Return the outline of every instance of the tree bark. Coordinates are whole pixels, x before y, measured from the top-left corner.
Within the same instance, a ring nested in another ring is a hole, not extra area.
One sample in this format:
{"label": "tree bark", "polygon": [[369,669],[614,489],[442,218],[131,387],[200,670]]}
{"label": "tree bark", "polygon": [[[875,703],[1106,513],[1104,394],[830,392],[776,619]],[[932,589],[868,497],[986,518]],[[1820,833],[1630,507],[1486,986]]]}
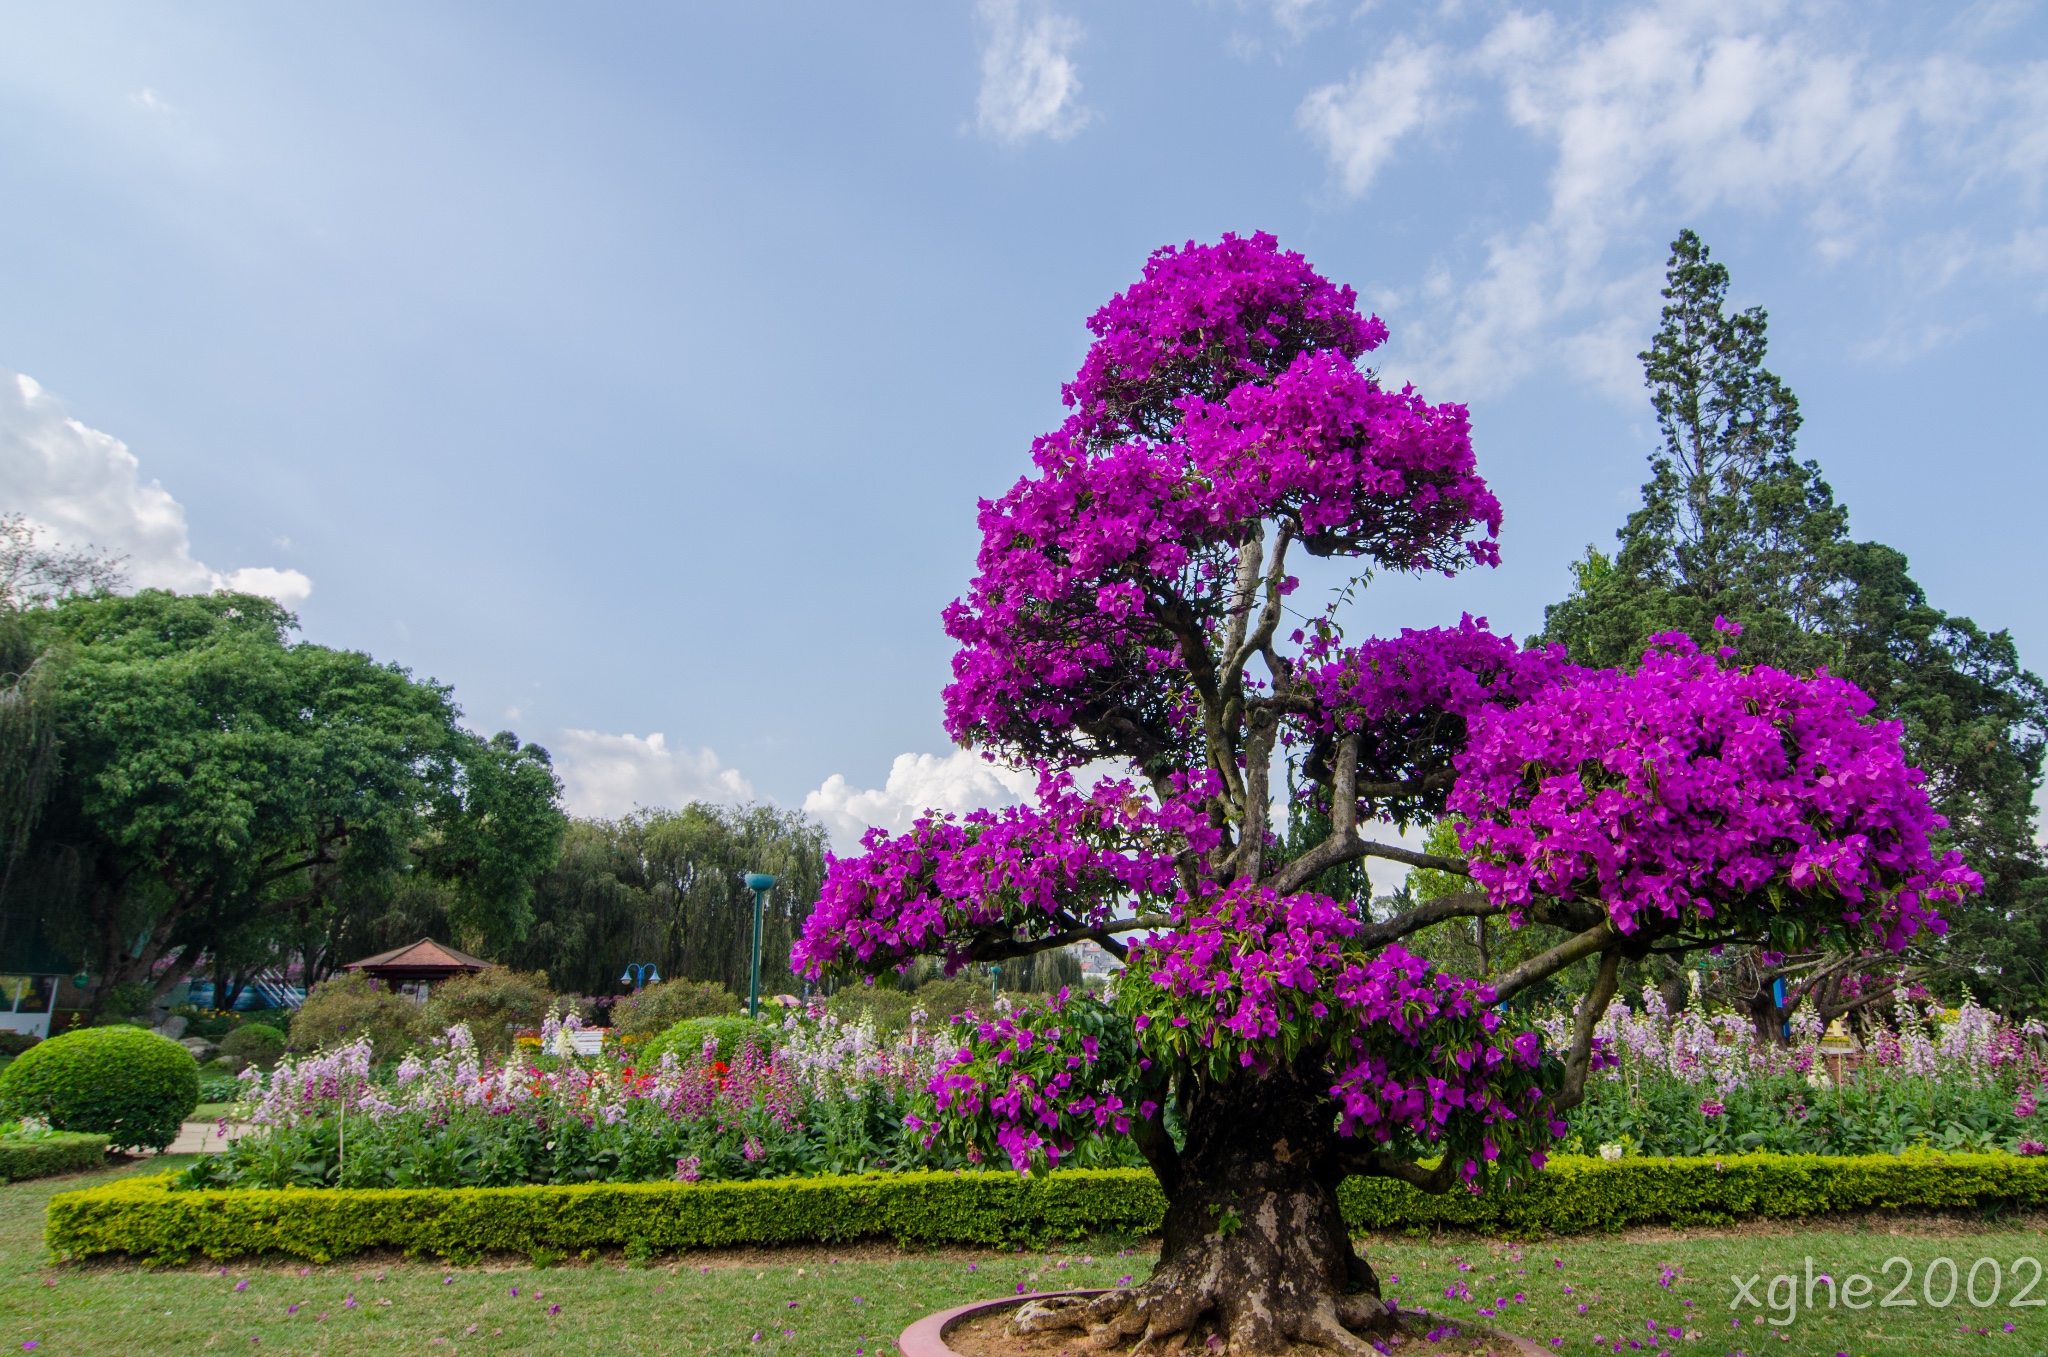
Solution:
{"label": "tree bark", "polygon": [[1087,1301],[1041,1302],[1024,1308],[1013,1323],[1019,1331],[1068,1327],[1087,1328],[1091,1346],[1102,1350],[1135,1337],[1134,1355],[1171,1350],[1204,1328],[1226,1339],[1231,1354],[1273,1354],[1298,1341],[1351,1355],[1375,1351],[1357,1335],[1392,1332],[1394,1316],[1379,1299],[1377,1278],[1353,1247],[1336,1195],[1351,1142],[1339,1139],[1325,1081],[1280,1070],[1196,1088],[1189,1103],[1187,1144],[1178,1155],[1158,1266],[1143,1285]]}

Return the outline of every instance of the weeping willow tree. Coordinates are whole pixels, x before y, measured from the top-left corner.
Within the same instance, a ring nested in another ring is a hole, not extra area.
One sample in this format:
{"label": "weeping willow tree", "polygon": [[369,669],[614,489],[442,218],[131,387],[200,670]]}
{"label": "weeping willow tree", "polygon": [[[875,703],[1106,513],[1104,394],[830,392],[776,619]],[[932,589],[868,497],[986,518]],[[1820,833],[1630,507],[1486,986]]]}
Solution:
{"label": "weeping willow tree", "polygon": [[740,996],[748,993],[754,898],[740,878],[752,870],[776,876],[762,922],[761,982],[764,994],[794,990],[789,960],[792,943],[815,900],[825,867],[826,831],[804,814],[757,805],[734,807],[689,804],[677,809],[643,809],[616,820],[579,820],[571,824],[561,860],[537,883],[534,924],[522,942],[493,956],[517,967],[546,970],[557,987],[595,995],[616,991],[626,964],[653,962],[664,978],[718,982]]}
{"label": "weeping willow tree", "polygon": [[[57,692],[64,656],[60,648],[38,647],[23,619],[27,611],[51,606],[67,598],[110,592],[124,584],[123,559],[90,546],[77,551],[46,540],[43,531],[19,512],[0,514],[0,911],[9,907],[17,878],[60,768]],[[0,943],[5,943],[5,915],[0,913]]]}
{"label": "weeping willow tree", "polygon": [[60,658],[54,654],[35,654],[19,618],[10,611],[0,612],[0,903],[9,899],[14,879],[57,772],[59,757],[55,696]]}

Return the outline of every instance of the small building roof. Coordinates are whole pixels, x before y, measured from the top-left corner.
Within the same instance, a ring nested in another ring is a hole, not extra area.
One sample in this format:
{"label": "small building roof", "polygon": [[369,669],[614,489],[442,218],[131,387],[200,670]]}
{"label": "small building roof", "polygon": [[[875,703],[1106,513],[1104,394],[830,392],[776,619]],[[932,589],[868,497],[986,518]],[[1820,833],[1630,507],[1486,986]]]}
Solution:
{"label": "small building roof", "polygon": [[457,972],[478,972],[488,968],[489,963],[450,947],[427,939],[347,964],[342,969],[389,974],[434,974],[445,975]]}

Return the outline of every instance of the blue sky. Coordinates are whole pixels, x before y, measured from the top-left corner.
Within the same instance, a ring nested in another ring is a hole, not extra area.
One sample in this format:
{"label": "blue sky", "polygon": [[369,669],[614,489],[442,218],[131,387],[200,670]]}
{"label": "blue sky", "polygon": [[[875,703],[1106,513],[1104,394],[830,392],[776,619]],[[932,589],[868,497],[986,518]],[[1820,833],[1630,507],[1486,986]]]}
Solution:
{"label": "blue sky", "polygon": [[127,552],[142,583],[259,587],[294,601],[310,640],[362,649],[452,684],[476,727],[509,727],[554,749],[579,810],[749,795],[821,813],[838,833],[1015,791],[951,751],[938,720],[950,652],[937,618],[972,569],[975,500],[1014,481],[1086,344],[1082,321],[1162,243],[1265,228],[1359,291],[1393,328],[1383,370],[1472,409],[1481,464],[1507,506],[1503,567],[1451,581],[1378,580],[1350,619],[1357,632],[1442,623],[1469,609],[1518,634],[1537,625],[1587,542],[1610,543],[1655,439],[1634,358],[1654,325],[1667,242],[1690,224],[1734,270],[1738,301],[1771,309],[1774,365],[1805,404],[1804,452],[1821,460],[1858,533],[1903,548],[1938,605],[2014,631],[2030,664],[2048,666],[2048,606],[2033,562],[2047,472],[2038,409],[2048,305],[2048,22],[2036,4],[1343,5],[1332,0],[955,0],[950,4],[150,6],[64,1],[0,6],[0,377],[0,508]]}

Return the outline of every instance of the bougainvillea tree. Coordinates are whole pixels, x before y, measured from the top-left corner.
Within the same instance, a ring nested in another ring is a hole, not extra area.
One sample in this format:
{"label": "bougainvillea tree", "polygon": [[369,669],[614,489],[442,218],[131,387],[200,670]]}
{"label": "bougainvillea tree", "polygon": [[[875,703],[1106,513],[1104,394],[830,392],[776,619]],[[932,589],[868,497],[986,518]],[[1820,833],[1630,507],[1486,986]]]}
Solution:
{"label": "bougainvillea tree", "polygon": [[[1627,958],[1733,942],[1897,947],[1978,882],[1960,860],[1930,852],[1935,819],[1891,728],[1847,682],[1740,667],[1677,636],[1659,639],[1637,672],[1589,671],[1473,623],[1348,644],[1334,609],[1291,618],[1293,553],[1355,562],[1345,599],[1374,571],[1443,571],[1496,562],[1501,507],[1477,472],[1465,408],[1382,386],[1359,362],[1387,332],[1303,260],[1264,235],[1158,251],[1138,282],[1089,321],[1096,342],[1064,396],[1072,414],[1033,446],[1031,472],[982,510],[978,575],[944,620],[959,648],[944,703],[954,738],[1041,775],[1035,804],[868,834],[863,855],[834,862],[795,959],[807,974],[880,972],[927,953],[958,966],[1094,940],[1127,962],[1112,990],[963,1025],[918,1111],[915,1129],[991,1165],[1028,1172],[1057,1167],[1088,1136],[1131,1134],[1170,1200],[1160,1264],[1146,1284],[1084,1303],[1033,1306],[1022,1324],[1086,1328],[1091,1346],[1160,1350],[1205,1323],[1238,1354],[1283,1351],[1292,1340],[1355,1353],[1391,1318],[1341,1219],[1335,1189],[1348,1174],[1389,1176],[1431,1191],[1501,1189],[1537,1170],[1599,1056],[1593,1032]],[[1447,974],[1403,944],[1431,924],[1483,916],[1561,927],[1563,942],[1491,978]],[[1471,885],[1388,918],[1309,889],[1327,869],[1370,856],[1468,877]],[[1505,1001],[1582,960],[1594,972],[1561,1047],[1504,1016]],[[1290,855],[1275,833],[1274,764],[1290,765],[1327,837]],[[1448,819],[1463,855],[1421,854],[1369,838],[1370,825]],[[1109,761],[1127,773],[1084,788],[1077,773]]]}

